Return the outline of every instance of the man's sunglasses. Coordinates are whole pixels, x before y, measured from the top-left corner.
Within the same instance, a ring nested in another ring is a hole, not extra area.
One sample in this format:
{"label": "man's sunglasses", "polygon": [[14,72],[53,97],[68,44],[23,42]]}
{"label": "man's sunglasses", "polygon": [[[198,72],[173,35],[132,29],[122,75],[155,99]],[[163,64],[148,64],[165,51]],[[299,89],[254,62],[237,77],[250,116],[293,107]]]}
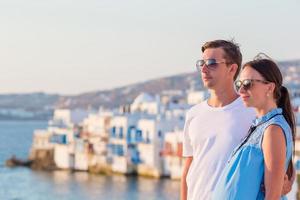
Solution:
{"label": "man's sunglasses", "polygon": [[209,59],[205,60],[197,60],[196,65],[198,71],[202,71],[201,70],[205,64],[208,67],[206,68],[212,69],[216,69],[217,65],[223,63],[224,63],[228,64],[224,61],[218,61],[215,59]]}
{"label": "man's sunglasses", "polygon": [[253,82],[259,82],[265,84],[271,83],[269,81],[254,79],[245,79],[243,80],[239,80],[235,81],[235,86],[237,91],[238,91],[243,87],[244,90],[248,90],[252,88],[253,84]]}

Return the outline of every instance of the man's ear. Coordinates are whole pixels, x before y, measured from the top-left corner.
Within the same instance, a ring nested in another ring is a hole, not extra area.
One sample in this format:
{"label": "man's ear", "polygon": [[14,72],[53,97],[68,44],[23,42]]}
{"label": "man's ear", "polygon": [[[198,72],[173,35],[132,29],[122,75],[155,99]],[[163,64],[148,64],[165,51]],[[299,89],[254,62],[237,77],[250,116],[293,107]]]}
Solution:
{"label": "man's ear", "polygon": [[236,64],[231,64],[229,67],[230,72],[233,74],[233,78],[234,77],[238,69],[238,65]]}

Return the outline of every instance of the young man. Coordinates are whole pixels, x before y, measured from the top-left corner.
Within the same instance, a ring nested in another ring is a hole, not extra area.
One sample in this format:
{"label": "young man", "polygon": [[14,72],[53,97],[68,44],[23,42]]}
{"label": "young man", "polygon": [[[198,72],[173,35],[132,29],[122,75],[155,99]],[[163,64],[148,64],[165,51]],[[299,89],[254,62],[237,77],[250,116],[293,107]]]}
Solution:
{"label": "young man", "polygon": [[[209,200],[220,175],[234,149],[247,134],[249,128],[255,116],[254,110],[245,107],[234,89],[234,82],[238,75],[241,67],[242,57],[239,46],[230,41],[220,40],[216,40],[205,43],[202,47],[203,59],[196,62],[198,70],[201,74],[204,86],[209,90],[210,94],[209,99],[193,107],[187,112],[184,130],[183,151],[183,157],[187,157],[183,170],[181,186],[181,200],[200,200],[202,199]],[[292,183],[288,186],[284,186],[290,190]]]}

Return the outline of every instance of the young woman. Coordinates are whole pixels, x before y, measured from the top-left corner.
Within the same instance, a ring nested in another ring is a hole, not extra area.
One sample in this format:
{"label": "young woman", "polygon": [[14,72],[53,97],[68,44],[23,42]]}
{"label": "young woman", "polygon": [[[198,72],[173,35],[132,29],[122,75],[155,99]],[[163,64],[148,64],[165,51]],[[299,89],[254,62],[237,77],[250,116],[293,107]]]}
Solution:
{"label": "young woman", "polygon": [[213,199],[218,200],[224,199],[231,200],[250,200],[261,199],[272,200],[285,199],[285,197],[281,196],[282,192],[284,177],[286,172],[290,178],[293,172],[292,165],[292,161],[295,133],[295,122],[292,110],[288,90],[282,84],[282,76],[277,64],[270,59],[260,58],[249,62],[244,65],[239,80],[235,83],[239,93],[244,103],[248,107],[254,107],[256,111],[257,117],[250,128],[248,135],[234,151],[216,186]]}

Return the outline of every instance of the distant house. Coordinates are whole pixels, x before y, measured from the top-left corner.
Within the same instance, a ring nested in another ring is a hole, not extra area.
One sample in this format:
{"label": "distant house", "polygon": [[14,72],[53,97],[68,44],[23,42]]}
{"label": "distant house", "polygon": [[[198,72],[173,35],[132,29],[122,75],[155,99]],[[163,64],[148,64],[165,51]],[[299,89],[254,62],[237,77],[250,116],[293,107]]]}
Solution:
{"label": "distant house", "polygon": [[58,127],[60,128],[71,127],[75,124],[80,124],[87,116],[88,118],[89,113],[88,111],[80,109],[72,109],[74,110],[66,109],[56,109],[54,112],[54,114],[53,119],[49,121],[49,126]]}
{"label": "distant house", "polygon": [[163,165],[162,167],[163,161],[160,152],[162,150],[164,138],[164,133],[172,129],[170,121],[169,121],[164,118],[154,118],[150,119],[139,119],[137,128],[139,133],[139,141],[137,147],[140,162],[137,165],[137,174],[144,175],[156,177],[160,177],[162,175]]}
{"label": "distant house", "polygon": [[208,97],[208,92],[203,90],[201,91],[189,91],[187,95],[187,103],[190,105],[195,105],[202,102],[203,101]]}
{"label": "distant house", "polygon": [[141,93],[133,102],[130,107],[130,110],[133,114],[134,112],[141,113],[146,113],[150,115],[155,115],[160,113],[160,110],[162,105],[160,104],[160,100],[159,96],[154,97],[149,94],[145,93]]}
{"label": "distant house", "polygon": [[108,149],[108,158],[112,166],[112,171],[126,174],[134,172],[134,158],[134,152],[136,151],[136,147],[135,142],[136,142],[136,138],[133,131],[136,129],[136,125],[139,118],[139,115],[134,114],[122,115],[114,116],[111,121],[111,128]]}
{"label": "distant house", "polygon": [[32,149],[39,150],[44,150],[53,149],[54,146],[53,145],[50,141],[51,139],[52,133],[47,130],[35,130],[33,136],[33,138]]}
{"label": "distant house", "polygon": [[[107,150],[111,124],[112,116],[112,114],[106,113],[104,114],[101,113],[97,114],[93,114],[89,115],[89,117],[84,120],[82,124],[82,131],[80,135],[80,138],[85,140],[88,146],[87,145],[88,151],[84,154],[86,154],[86,160],[88,167],[84,167],[86,168],[93,167],[99,167],[99,168],[103,167],[107,165]],[[76,155],[79,155],[78,151]]]}
{"label": "distant house", "polygon": [[169,176],[173,179],[180,179],[181,177],[182,170],[184,161],[184,159],[182,156],[182,149],[183,133],[180,131],[176,131],[174,132],[170,132],[166,133],[165,138],[164,147],[161,153],[164,158],[164,175]]}
{"label": "distant house", "polygon": [[51,143],[54,145],[54,160],[57,167],[63,169],[72,169],[74,166],[74,133],[72,129],[51,127],[48,129],[52,131],[52,135],[50,139]]}

